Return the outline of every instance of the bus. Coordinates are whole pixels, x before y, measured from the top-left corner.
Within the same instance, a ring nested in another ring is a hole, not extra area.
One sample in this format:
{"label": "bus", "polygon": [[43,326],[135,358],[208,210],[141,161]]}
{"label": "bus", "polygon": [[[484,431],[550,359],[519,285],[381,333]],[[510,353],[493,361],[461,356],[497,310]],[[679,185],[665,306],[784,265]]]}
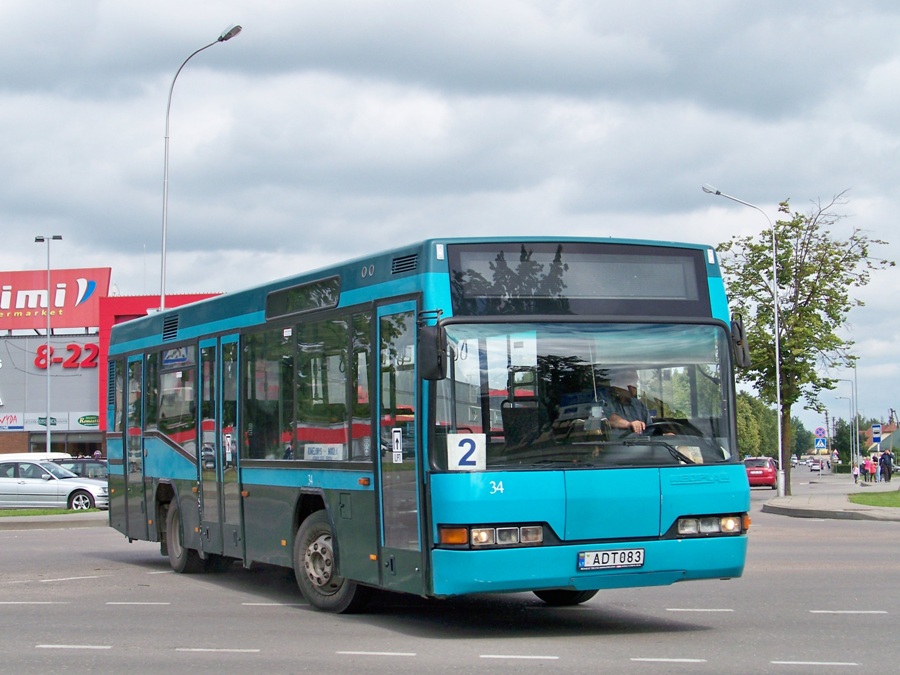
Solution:
{"label": "bus", "polygon": [[[330,612],[360,611],[376,589],[438,599],[469,594],[530,592],[552,606],[581,604],[603,589],[665,585],[688,580],[740,578],[745,562],[751,496],[736,442],[734,367],[749,365],[742,323],[729,317],[725,289],[713,247],[627,239],[533,238],[434,239],[152,314],[113,327],[109,349],[108,434],[110,525],[131,540],[156,541],[176,572],[222,571],[236,562],[289,567],[309,605]],[[614,373],[626,367],[639,378],[635,399],[653,418],[639,434],[610,424]]]}

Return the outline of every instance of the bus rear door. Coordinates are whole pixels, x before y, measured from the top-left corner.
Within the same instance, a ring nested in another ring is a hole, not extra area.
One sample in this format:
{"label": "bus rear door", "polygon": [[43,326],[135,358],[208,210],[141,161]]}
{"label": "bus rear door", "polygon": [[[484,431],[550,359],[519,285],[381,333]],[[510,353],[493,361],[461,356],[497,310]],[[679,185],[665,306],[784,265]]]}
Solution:
{"label": "bus rear door", "polygon": [[127,535],[130,539],[141,540],[148,540],[148,518],[145,500],[143,431],[143,359],[142,355],[129,357],[125,387],[128,398],[125,435],[125,479]]}
{"label": "bus rear door", "polygon": [[198,457],[201,493],[200,508],[200,533],[201,545],[204,553],[219,554],[223,552],[221,482],[222,460],[222,449],[220,441],[219,420],[219,389],[216,339],[200,341],[200,365],[199,382],[201,401],[198,411],[199,445],[200,451]]}

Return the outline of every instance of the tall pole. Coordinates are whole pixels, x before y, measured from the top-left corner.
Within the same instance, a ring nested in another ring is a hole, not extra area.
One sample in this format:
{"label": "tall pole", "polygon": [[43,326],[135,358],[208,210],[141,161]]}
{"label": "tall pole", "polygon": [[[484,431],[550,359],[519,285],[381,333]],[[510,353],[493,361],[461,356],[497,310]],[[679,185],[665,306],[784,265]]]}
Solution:
{"label": "tall pole", "polygon": [[171,102],[175,83],[182,69],[195,55],[221,42],[225,42],[238,34],[242,29],[240,25],[234,25],[227,29],[214,41],[195,51],[183,61],[173,78],[169,89],[165,125],[164,164],[164,177],[163,200],[161,259],[160,312],[165,309],[166,257],[167,229],[168,179],[169,149],[169,129]]}
{"label": "tall pole", "polygon": [[[850,399],[851,411],[850,431],[851,435],[851,467],[854,461],[858,462],[858,434],[854,432],[857,424],[856,420],[857,416],[857,396],[855,380],[844,378],[839,378],[835,381],[844,382],[848,382],[851,386],[851,395]],[[847,398],[845,397],[836,397],[839,398]],[[853,456],[857,456],[855,460]]]}
{"label": "tall pole", "polygon": [[46,379],[46,447],[45,452],[51,452],[51,366],[52,362],[51,355],[51,301],[52,295],[51,276],[50,247],[51,241],[62,241],[62,235],[35,236],[35,243],[46,243],[46,280],[47,284],[46,307],[47,320],[46,325],[46,351],[45,355]]}
{"label": "tall pole", "polygon": [[[853,441],[852,437],[853,429],[853,424],[851,420],[848,426],[848,430],[851,436],[850,440],[851,470],[852,474],[853,456]],[[838,396],[835,398],[840,399],[848,400],[848,406],[851,417],[853,413],[853,398],[844,396]]]}
{"label": "tall pole", "polygon": [[777,434],[779,463],[777,477],[777,496],[785,496],[785,483],[782,423],[781,379],[780,356],[779,302],[778,297],[777,266],[777,241],[775,228],[769,216],[758,206],[722,192],[705,184],[702,189],[705,193],[720,196],[758,211],[765,217],[770,227],[772,235],[772,284],[774,327],[775,368],[776,388]]}

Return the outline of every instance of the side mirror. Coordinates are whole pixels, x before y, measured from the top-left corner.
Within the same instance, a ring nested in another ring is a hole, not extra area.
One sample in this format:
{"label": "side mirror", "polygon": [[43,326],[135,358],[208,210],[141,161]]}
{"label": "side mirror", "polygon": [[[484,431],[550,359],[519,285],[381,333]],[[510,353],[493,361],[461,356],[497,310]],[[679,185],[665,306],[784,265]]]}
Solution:
{"label": "side mirror", "polygon": [[751,367],[751,360],[749,346],[746,336],[746,332],[743,324],[742,317],[738,316],[731,321],[731,334],[732,348],[736,365],[741,368],[745,369]]}
{"label": "side mirror", "polygon": [[420,377],[426,380],[435,381],[445,379],[447,374],[447,352],[446,335],[444,329],[439,325],[420,326],[417,339],[417,359]]}

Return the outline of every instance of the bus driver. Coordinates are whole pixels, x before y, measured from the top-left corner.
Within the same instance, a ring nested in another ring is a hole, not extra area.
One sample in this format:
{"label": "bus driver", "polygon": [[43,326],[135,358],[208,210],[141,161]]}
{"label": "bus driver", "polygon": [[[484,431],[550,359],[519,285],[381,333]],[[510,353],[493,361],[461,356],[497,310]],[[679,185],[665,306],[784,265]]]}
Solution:
{"label": "bus driver", "polygon": [[638,379],[636,370],[632,368],[623,368],[612,372],[610,376],[610,394],[607,407],[607,417],[611,428],[626,430],[633,433],[642,433],[652,421],[651,415],[645,404],[637,397]]}

